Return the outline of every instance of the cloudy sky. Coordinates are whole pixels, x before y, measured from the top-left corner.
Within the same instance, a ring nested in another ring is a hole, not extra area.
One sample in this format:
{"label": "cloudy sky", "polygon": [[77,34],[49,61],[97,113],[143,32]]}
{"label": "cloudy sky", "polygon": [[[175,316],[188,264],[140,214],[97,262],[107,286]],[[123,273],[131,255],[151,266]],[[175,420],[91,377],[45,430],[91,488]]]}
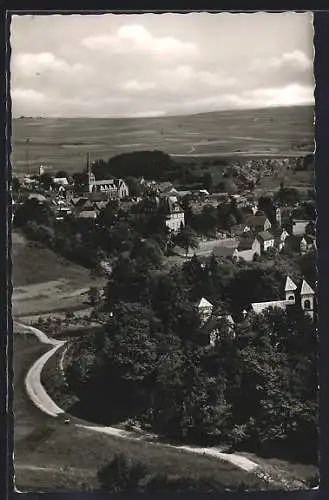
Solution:
{"label": "cloudy sky", "polygon": [[13,116],[159,116],[169,114],[186,114],[225,109],[248,108],[313,103],[313,31],[311,14],[287,12],[280,14],[269,13],[221,14],[198,13],[182,14],[81,15],[13,16],[11,30],[11,86]]}

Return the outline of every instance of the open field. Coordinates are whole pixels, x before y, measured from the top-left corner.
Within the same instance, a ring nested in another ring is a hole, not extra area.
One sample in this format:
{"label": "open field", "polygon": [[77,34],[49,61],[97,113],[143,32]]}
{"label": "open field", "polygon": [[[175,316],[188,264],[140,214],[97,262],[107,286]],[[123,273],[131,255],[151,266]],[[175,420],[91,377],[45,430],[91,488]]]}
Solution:
{"label": "open field", "polygon": [[13,312],[15,317],[31,316],[40,313],[47,313],[55,311],[87,309],[86,300],[86,293],[89,287],[94,283],[87,269],[72,263],[57,255],[51,250],[29,241],[20,233],[13,231],[12,236],[12,274],[13,292],[12,296]]}
{"label": "open field", "polygon": [[[11,160],[15,174],[28,173],[27,163],[37,168],[41,163],[51,165],[54,171],[64,169],[70,173],[81,170],[85,164],[86,152],[90,153],[92,159],[102,158],[107,159],[122,153],[143,150],[161,150],[176,157],[200,157],[206,159],[210,157],[222,157],[295,156],[304,155],[313,151],[313,108],[309,106],[297,106],[255,110],[215,112],[188,116],[177,116],[156,118],[92,119],[60,119],[36,118],[14,119],[12,125],[12,143],[13,149]],[[29,139],[28,146],[25,139]]]}

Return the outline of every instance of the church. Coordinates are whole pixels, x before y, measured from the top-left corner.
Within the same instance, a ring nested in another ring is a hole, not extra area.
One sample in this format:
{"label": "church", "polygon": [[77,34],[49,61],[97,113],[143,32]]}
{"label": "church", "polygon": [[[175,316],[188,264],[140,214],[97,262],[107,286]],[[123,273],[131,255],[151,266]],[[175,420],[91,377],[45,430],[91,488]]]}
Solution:
{"label": "church", "polygon": [[103,192],[107,194],[109,199],[115,199],[120,200],[129,197],[129,189],[127,185],[123,179],[114,179],[96,180],[96,179],[88,159],[87,161],[88,183],[88,187],[89,193],[96,192]]}
{"label": "church", "polygon": [[314,319],[315,301],[315,292],[307,282],[303,279],[301,285],[297,285],[289,276],[287,276],[284,290],[285,298],[282,300],[263,302],[256,302],[251,304],[251,309],[254,313],[259,314],[271,307],[276,307],[284,310],[292,305],[296,305],[302,308],[307,315],[313,320]]}

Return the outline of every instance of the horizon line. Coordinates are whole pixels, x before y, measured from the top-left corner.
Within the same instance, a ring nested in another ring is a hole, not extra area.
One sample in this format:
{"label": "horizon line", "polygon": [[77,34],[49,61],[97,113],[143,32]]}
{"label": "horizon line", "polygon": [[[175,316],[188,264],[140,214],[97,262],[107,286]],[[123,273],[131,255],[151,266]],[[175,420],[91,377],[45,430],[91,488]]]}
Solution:
{"label": "horizon line", "polygon": [[50,115],[46,116],[38,115],[31,115],[27,116],[23,115],[12,116],[12,120],[27,119],[142,119],[176,117],[196,116],[205,114],[216,113],[242,111],[254,111],[297,107],[314,107],[316,103],[303,103],[287,104],[268,106],[233,108],[228,108],[217,110],[178,114],[160,113],[156,115],[151,113],[149,115],[145,114],[138,115],[104,115],[82,116],[62,116]]}

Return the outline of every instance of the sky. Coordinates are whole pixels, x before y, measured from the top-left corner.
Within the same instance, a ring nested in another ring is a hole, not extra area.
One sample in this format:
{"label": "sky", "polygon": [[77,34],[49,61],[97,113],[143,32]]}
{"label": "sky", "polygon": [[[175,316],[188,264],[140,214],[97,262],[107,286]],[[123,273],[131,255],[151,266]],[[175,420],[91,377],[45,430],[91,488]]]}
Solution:
{"label": "sky", "polygon": [[133,117],[190,114],[220,110],[254,108],[300,104],[313,104],[314,97],[313,56],[313,30],[311,13],[261,13],[220,13],[93,15],[14,15],[11,24],[11,95],[13,116],[74,117]]}

